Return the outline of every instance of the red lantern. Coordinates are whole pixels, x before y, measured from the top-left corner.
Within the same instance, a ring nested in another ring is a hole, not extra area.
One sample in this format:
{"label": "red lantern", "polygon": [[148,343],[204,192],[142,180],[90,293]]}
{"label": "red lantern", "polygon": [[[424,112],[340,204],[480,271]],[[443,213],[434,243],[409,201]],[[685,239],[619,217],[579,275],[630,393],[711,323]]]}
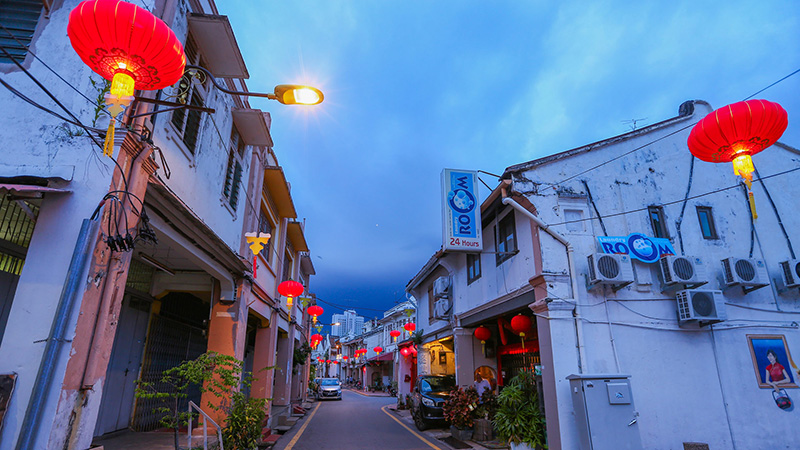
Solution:
{"label": "red lantern", "polygon": [[278,285],[278,291],[280,295],[287,297],[287,307],[289,310],[291,316],[291,311],[293,304],[293,298],[298,296],[302,294],[304,290],[304,286],[300,283],[292,280],[288,280],[283,282]]}
{"label": "red lantern", "polygon": [[309,307],[308,307],[307,311],[309,315],[311,315],[313,323],[316,324],[317,320],[317,317],[322,315],[324,311],[324,309],[323,308],[317,305],[313,305]]}
{"label": "red lantern", "polygon": [[397,336],[398,338],[401,334],[402,333],[398,330],[393,330],[389,333],[395,342],[397,340]]}
{"label": "red lantern", "polygon": [[326,360],[326,363],[329,364],[331,363],[331,360]]}
{"label": "red lantern", "polygon": [[530,331],[532,324],[530,317],[520,314],[518,314],[511,319],[511,327],[514,332],[519,335],[522,341],[522,347],[524,350],[524,344],[526,333]]}
{"label": "red lantern", "polygon": [[407,357],[410,353],[410,351],[408,347],[405,347],[401,349],[400,352],[404,357]]}
{"label": "red lantern", "polygon": [[491,331],[487,328],[483,326],[479,326],[481,327],[476,328],[474,332],[474,336],[481,342],[482,346],[482,350],[485,355],[485,342],[491,338]]}
{"label": "red lantern", "polygon": [[373,349],[376,354],[380,354],[383,350],[383,348],[379,346],[377,346],[373,348]]}
{"label": "red lantern", "polygon": [[725,106],[710,113],[696,124],[690,133],[687,143],[691,154],[704,161],[716,163],[733,162],[734,173],[745,179],[753,218],[757,218],[751,187],[753,167],[751,156],[769,147],[781,137],[788,125],[788,117],[786,111],[777,103],[761,100],[749,100]]}
{"label": "red lantern", "polygon": [[106,96],[106,103],[112,106],[109,110],[112,114],[103,153],[109,156],[113,153],[114,116],[123,111],[133,99],[134,90],[158,90],[174,84],[182,77],[186,62],[183,46],[174,33],[165,23],[149,12],[131,3],[119,0],[89,0],[81,3],[70,13],[67,31],[72,46],[83,62],[104,78],[111,81],[110,93]]}
{"label": "red lantern", "polygon": [[348,360],[348,356],[343,356],[343,360]]}
{"label": "red lantern", "polygon": [[416,329],[416,325],[412,322],[411,322],[404,324],[404,328],[410,335]]}

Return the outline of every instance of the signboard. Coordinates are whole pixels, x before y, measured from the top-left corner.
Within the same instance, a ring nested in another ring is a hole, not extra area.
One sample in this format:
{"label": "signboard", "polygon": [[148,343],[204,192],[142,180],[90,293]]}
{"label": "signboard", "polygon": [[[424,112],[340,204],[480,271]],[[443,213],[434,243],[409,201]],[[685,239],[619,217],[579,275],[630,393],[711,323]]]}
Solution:
{"label": "signboard", "polygon": [[606,237],[600,236],[597,238],[600,243],[602,252],[609,254],[625,254],[646,263],[653,263],[657,261],[664,255],[675,255],[676,253],[671,243],[668,239],[651,237],[638,233],[633,233],[625,237],[615,236],[610,236]]}
{"label": "signboard", "polygon": [[443,233],[443,247],[445,251],[452,250],[478,252],[482,250],[482,237],[480,209],[478,198],[477,172],[460,170],[444,169],[442,173]]}

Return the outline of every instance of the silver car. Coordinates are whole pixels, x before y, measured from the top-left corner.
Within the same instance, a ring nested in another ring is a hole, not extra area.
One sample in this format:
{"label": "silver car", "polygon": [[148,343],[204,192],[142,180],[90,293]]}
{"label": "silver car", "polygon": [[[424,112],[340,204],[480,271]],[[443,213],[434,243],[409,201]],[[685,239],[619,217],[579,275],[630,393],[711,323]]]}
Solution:
{"label": "silver car", "polygon": [[341,400],[342,396],[342,390],[340,380],[336,378],[320,378],[318,384],[317,397],[320,399],[334,399]]}

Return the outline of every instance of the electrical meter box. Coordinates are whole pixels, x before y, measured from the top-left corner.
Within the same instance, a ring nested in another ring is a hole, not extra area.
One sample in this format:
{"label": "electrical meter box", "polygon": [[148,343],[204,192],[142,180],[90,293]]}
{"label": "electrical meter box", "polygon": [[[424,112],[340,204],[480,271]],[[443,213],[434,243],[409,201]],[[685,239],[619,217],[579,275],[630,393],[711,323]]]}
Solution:
{"label": "electrical meter box", "polygon": [[634,406],[630,384],[630,376],[625,374],[576,374],[566,377],[569,381],[581,446],[581,450],[643,450],[638,423],[638,414]]}

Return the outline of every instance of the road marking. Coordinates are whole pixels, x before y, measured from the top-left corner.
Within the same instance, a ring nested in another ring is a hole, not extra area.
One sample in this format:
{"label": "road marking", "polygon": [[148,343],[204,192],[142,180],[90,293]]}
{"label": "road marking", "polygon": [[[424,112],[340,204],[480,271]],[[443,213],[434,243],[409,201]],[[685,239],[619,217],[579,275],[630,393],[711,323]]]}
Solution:
{"label": "road marking", "polygon": [[298,431],[297,433],[289,443],[283,450],[291,450],[310,422],[317,411],[321,403],[318,402],[315,407],[311,414],[310,414],[308,418]]}
{"label": "road marking", "polygon": [[[414,430],[409,427],[385,409],[390,405],[387,405],[383,407],[382,406],[381,410],[411,433],[424,442],[432,448],[436,450],[443,450],[440,448],[433,444],[420,434]],[[289,448],[284,450],[290,450]]]}

